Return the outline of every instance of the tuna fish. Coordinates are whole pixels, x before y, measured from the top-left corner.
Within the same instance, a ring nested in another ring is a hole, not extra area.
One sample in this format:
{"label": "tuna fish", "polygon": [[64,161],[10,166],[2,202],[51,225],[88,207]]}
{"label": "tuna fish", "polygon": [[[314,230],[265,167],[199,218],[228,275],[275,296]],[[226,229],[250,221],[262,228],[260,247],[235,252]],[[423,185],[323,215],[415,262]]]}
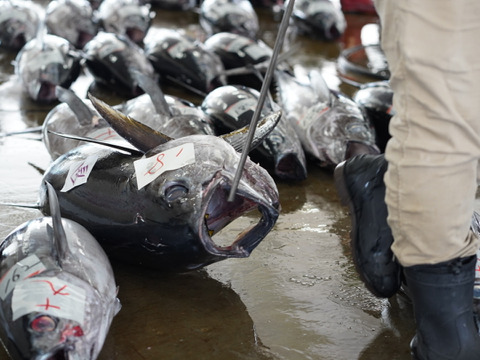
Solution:
{"label": "tuna fish", "polygon": [[74,52],[74,47],[68,40],[52,34],[45,34],[29,41],[21,50],[17,55],[15,62],[15,72],[18,76],[24,89],[32,100],[40,102],[49,103],[57,100],[55,89],[57,85],[67,88],[76,80],[81,71],[80,56]]}
{"label": "tuna fish", "polygon": [[128,37],[134,42],[138,44],[142,43],[154,17],[154,12],[150,11],[150,4],[144,4],[138,0],[103,0],[99,6],[97,16],[105,31]]}
{"label": "tuna fish", "polygon": [[201,26],[209,36],[219,32],[229,32],[243,35],[252,38],[256,38],[259,31],[259,22],[258,17],[251,3],[247,0],[204,0],[200,6],[199,22]]}
{"label": "tuna fish", "polygon": [[[221,137],[205,135],[192,135],[173,140],[139,123],[97,100],[93,103],[103,117],[138,150],[134,151],[117,150],[109,147],[89,144],[75,148],[57,159],[45,172],[44,179],[53,185],[58,195],[63,216],[84,225],[96,238],[110,256],[131,263],[171,271],[185,271],[200,268],[214,262],[233,257],[246,257],[272,229],[279,215],[278,191],[273,180],[264,169],[250,161],[246,163],[234,202],[227,202],[226,198],[240,157],[239,153],[224,139],[240,136],[245,141],[245,130]],[[252,211],[259,215],[259,220],[249,229],[244,230],[236,239],[223,239],[219,233],[227,224]],[[44,213],[50,212],[44,186],[41,191],[40,204]],[[281,114],[275,112],[262,121],[275,126]],[[242,148],[244,142],[239,142],[235,148]]]}
{"label": "tuna fish", "polygon": [[193,88],[203,93],[207,93],[217,87],[226,84],[226,79],[223,74],[224,68],[220,58],[213,52],[207,50],[203,44],[191,38],[178,30],[162,28],[153,29],[147,36],[145,40],[145,53],[161,77],[167,80],[173,80],[177,83],[185,84],[186,88]]}
{"label": "tuna fish", "polygon": [[376,82],[367,83],[361,86],[358,91],[354,94],[353,99],[361,108],[366,116],[374,126],[376,135],[376,142],[381,152],[385,151],[386,144],[390,137],[391,137],[388,129],[391,117],[393,116],[395,112],[393,108],[393,92],[387,81],[378,81]]}
{"label": "tuna fish", "polygon": [[139,85],[134,73],[139,72],[152,78],[157,78],[154,68],[144,53],[143,49],[127,38],[117,34],[100,31],[92,40],[87,43],[84,49],[87,67],[97,82],[123,95],[131,97],[137,96],[143,92]]}
{"label": "tuna fish", "polygon": [[0,47],[18,51],[29,41],[33,39],[37,34],[41,22],[39,14],[43,14],[43,10],[30,1],[0,0]]}
{"label": "tuna fish", "polygon": [[[279,123],[276,127],[258,148],[258,151],[262,160],[261,163],[267,168],[273,168],[273,172],[278,178],[286,180],[304,180],[307,175],[307,169],[305,155],[300,140],[286,117],[282,116]],[[201,107],[212,119],[219,133],[223,133],[244,126],[250,122],[258,102],[259,96],[259,92],[254,89],[242,86],[234,85],[225,85],[214,90],[207,95],[202,103]],[[278,105],[270,101],[266,101],[263,112],[264,115],[268,113],[279,109]]]}
{"label": "tuna fish", "polygon": [[[295,30],[300,34],[329,41],[337,40],[344,32],[346,27],[346,21],[339,5],[333,1],[329,0],[295,0],[292,16],[292,22],[295,26]],[[288,0],[285,0],[285,6],[288,6]]]}
{"label": "tuna fish", "polygon": [[46,8],[45,23],[48,31],[52,34],[65,38],[78,49],[82,49],[88,41],[94,37],[98,30],[98,26],[94,19],[92,6],[88,0],[52,0]]}
{"label": "tuna fish", "polygon": [[278,88],[278,102],[284,110],[299,137],[304,149],[307,154],[322,166],[333,166],[354,155],[362,153],[381,153],[375,142],[375,131],[370,122],[364,117],[362,112],[356,103],[342,93],[331,91],[328,87],[320,73],[312,71],[308,82],[303,82],[287,72],[277,71],[275,77],[276,84]]}
{"label": "tuna fish", "polygon": [[50,359],[93,360],[97,358],[101,350],[113,318],[120,309],[115,282],[111,266],[106,254],[89,232],[82,226],[73,221],[61,218],[55,192],[49,184],[45,184],[49,199],[51,217],[38,218],[21,225],[7,236],[0,246],[0,339],[13,360],[33,359],[37,360]]}

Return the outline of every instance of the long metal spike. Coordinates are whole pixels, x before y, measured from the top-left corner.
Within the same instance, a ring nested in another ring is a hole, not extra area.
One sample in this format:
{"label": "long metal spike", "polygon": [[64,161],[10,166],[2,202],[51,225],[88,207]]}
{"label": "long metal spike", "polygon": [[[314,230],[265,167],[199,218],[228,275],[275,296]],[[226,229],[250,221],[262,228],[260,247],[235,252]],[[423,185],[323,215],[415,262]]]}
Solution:
{"label": "long metal spike", "polygon": [[253,115],[247,137],[236,172],[229,195],[227,200],[230,202],[234,201],[235,196],[250,148],[254,135],[256,126],[268,92],[275,68],[276,68],[277,59],[283,45],[285,34],[289,24],[289,20],[292,13],[295,0],[290,0],[283,16],[276,39],[270,63],[267,69],[264,81],[261,88],[258,102]]}

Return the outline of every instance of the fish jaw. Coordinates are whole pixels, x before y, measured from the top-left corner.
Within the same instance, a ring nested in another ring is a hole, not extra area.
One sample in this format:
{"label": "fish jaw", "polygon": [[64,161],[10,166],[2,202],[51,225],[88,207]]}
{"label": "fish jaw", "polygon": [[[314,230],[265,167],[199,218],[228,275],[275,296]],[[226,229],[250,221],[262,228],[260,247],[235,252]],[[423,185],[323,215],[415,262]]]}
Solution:
{"label": "fish jaw", "polygon": [[[278,197],[278,191],[273,181],[265,181],[261,176],[248,178],[244,175],[239,184],[235,198],[231,203],[227,199],[230,191],[233,178],[230,174],[222,174],[212,180],[205,189],[204,202],[202,209],[202,216],[197,226],[201,241],[206,251],[221,258],[246,258],[272,229],[278,219],[280,208]],[[261,219],[254,225],[241,233],[227,246],[219,245],[214,238],[214,234],[226,227],[232,221],[256,209],[260,213]],[[246,165],[250,168],[256,167],[255,171],[262,170],[258,165],[251,163]],[[256,191],[260,187],[263,191]]]}

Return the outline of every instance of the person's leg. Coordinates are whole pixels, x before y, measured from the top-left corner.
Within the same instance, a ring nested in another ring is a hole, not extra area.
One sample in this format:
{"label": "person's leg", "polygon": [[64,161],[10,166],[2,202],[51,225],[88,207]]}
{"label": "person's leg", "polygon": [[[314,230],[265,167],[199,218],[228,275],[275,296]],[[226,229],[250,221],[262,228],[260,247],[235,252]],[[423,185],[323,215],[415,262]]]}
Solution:
{"label": "person's leg", "polygon": [[392,119],[390,125],[391,138],[387,145],[385,157],[389,164],[385,177],[388,220],[394,238],[392,249],[399,262],[403,265],[406,281],[414,306],[417,325],[417,335],[412,343],[414,356],[419,359],[480,359],[480,342],[473,319],[472,302],[474,274],[474,259],[478,246],[478,241],[469,230],[477,185],[477,168],[480,157],[480,123],[478,116],[480,109],[480,83],[474,80],[480,78],[479,48],[474,45],[480,35],[480,2],[473,0],[380,0],[376,2],[382,25],[382,47],[389,63],[396,115]]}

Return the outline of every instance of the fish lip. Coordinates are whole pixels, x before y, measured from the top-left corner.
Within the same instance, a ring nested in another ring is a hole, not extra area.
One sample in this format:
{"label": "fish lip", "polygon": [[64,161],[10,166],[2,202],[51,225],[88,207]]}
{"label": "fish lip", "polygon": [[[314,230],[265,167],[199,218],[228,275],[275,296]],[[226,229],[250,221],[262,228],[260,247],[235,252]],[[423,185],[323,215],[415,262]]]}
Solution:
{"label": "fish lip", "polygon": [[[205,250],[213,255],[223,258],[247,258],[254,249],[264,238],[268,234],[275,224],[279,215],[279,207],[278,198],[272,197],[273,203],[266,199],[261,195],[252,190],[248,191],[247,187],[243,188],[239,184],[235,199],[235,205],[229,205],[227,200],[231,187],[231,183],[227,177],[221,176],[213,179],[207,186],[205,190],[204,201],[202,208],[202,214],[198,226],[201,241],[204,246]],[[226,223],[216,230],[222,230],[231,222],[252,210],[256,209],[261,213],[261,218],[257,224],[239,234],[235,240],[228,246],[221,246],[216,244],[209,233],[208,223],[205,219],[208,213],[210,204],[214,201],[219,201],[223,204],[216,215],[221,219],[223,214],[229,209],[240,205],[245,208],[235,213]]]}

